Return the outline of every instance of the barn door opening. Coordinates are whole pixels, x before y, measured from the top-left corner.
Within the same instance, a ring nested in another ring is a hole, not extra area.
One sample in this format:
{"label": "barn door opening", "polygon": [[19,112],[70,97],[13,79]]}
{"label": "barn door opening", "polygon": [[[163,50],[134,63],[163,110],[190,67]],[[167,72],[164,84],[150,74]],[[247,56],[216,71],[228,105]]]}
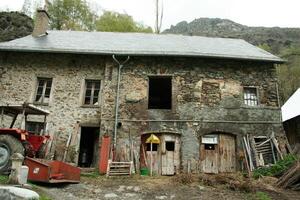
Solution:
{"label": "barn door opening", "polygon": [[200,154],[201,168],[202,172],[207,173],[212,173],[235,172],[236,170],[236,144],[234,135],[226,134],[215,133],[213,134],[205,135],[201,137]]}
{"label": "barn door opening", "polygon": [[78,166],[81,167],[92,167],[96,166],[98,153],[99,139],[99,127],[81,127],[80,145],[79,149],[79,153]]}

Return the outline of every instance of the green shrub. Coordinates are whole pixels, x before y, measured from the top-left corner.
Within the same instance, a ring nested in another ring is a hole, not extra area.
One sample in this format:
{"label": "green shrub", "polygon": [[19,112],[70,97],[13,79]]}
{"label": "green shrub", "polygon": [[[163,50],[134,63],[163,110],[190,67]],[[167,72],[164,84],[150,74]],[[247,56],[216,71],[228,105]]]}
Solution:
{"label": "green shrub", "polygon": [[297,160],[297,156],[289,154],[290,155],[286,155],[283,159],[279,161],[275,164],[271,166],[258,168],[253,171],[253,177],[257,179],[258,178],[264,176],[273,176],[277,177],[281,175]]}
{"label": "green shrub", "polygon": [[7,184],[8,182],[8,176],[6,175],[0,175],[0,184]]}

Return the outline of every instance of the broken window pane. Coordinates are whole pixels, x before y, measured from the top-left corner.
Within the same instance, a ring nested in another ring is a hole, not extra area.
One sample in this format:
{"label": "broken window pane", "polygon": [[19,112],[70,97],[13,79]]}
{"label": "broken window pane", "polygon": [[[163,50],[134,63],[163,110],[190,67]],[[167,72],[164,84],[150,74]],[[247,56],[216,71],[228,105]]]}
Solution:
{"label": "broken window pane", "polygon": [[99,94],[100,90],[100,80],[86,80],[86,86],[85,91],[84,104],[87,105],[98,105]]}
{"label": "broken window pane", "polygon": [[148,108],[151,109],[171,109],[172,105],[172,77],[158,76],[151,76],[153,77],[149,77],[149,89],[148,104]]}
{"label": "broken window pane", "polygon": [[50,78],[38,78],[38,82],[37,86],[36,95],[35,101],[39,103],[49,103],[49,100],[51,91],[52,83],[52,79]]}
{"label": "broken window pane", "polygon": [[257,88],[253,87],[244,87],[244,102],[245,104],[250,106],[254,106],[258,105],[258,99],[257,92]]}

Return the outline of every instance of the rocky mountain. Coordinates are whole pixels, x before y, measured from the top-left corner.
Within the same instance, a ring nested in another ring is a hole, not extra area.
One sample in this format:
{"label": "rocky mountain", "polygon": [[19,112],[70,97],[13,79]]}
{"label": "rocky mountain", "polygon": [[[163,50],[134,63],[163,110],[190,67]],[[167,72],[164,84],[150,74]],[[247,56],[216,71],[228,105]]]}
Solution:
{"label": "rocky mountain", "polygon": [[300,45],[300,28],[284,28],[274,27],[270,28],[262,27],[251,27],[236,23],[230,20],[225,19],[213,18],[199,18],[189,23],[185,21],[180,22],[176,25],[171,27],[162,33],[168,33],[188,35],[193,35],[215,37],[240,38],[245,40],[255,45],[268,45],[272,53],[279,54],[281,50],[292,45]]}
{"label": "rocky mountain", "polygon": [[32,31],[34,26],[33,25],[33,21],[31,18],[24,14],[17,12],[0,12],[0,42],[7,41],[26,36],[27,35],[31,34]]}

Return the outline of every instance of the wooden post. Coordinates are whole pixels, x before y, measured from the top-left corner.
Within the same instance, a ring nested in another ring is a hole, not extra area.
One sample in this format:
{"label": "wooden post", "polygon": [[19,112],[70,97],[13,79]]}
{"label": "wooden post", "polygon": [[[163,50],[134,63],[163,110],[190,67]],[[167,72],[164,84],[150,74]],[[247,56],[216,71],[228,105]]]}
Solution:
{"label": "wooden post", "polygon": [[153,146],[151,141],[150,146],[150,154],[151,152],[150,157],[150,174],[152,177],[153,173],[152,166],[153,168],[152,163],[152,152]]}
{"label": "wooden post", "polygon": [[4,128],[4,108],[2,108],[1,111],[1,127]]}
{"label": "wooden post", "polygon": [[25,129],[25,124],[24,119],[25,121],[25,116],[26,108],[24,103],[23,108],[21,120],[21,123],[19,128],[24,129]]}
{"label": "wooden post", "polygon": [[44,120],[43,127],[43,131],[42,135],[45,135],[46,133],[46,120],[47,116],[45,115],[44,115]]}

